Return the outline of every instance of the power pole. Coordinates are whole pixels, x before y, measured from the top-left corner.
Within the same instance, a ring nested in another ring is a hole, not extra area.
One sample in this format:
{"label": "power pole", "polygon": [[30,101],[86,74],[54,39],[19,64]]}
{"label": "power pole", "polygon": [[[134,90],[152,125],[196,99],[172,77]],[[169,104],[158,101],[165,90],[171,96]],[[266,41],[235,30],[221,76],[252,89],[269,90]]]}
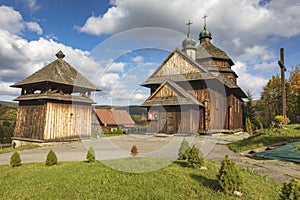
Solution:
{"label": "power pole", "polygon": [[286,117],[287,119],[286,112],[286,99],[285,82],[285,74],[286,68],[284,64],[284,48],[280,48],[280,60],[278,62],[279,65],[281,70],[281,85],[282,101],[282,115],[284,118],[283,125],[286,125],[287,123]]}

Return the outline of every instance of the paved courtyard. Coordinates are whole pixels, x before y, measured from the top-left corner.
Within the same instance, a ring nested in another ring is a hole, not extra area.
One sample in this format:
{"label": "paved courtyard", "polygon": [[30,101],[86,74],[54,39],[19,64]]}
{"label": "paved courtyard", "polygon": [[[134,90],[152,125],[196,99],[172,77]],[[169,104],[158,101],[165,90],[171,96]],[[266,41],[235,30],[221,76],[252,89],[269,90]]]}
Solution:
{"label": "paved courtyard", "polygon": [[[85,160],[86,153],[89,146],[93,146],[98,160],[109,160],[113,159],[131,157],[130,150],[133,145],[137,145],[139,153],[138,156],[143,157],[169,158],[176,160],[179,146],[184,137],[182,136],[170,136],[166,137],[162,136],[140,135],[124,135],[126,136],[103,137],[75,142],[37,148],[28,150],[20,151],[21,158],[23,163],[36,162],[44,162],[47,154],[51,148],[53,149],[57,155],[59,161],[81,161]],[[207,160],[215,160],[222,161],[227,153],[232,159],[236,161],[239,166],[249,168],[278,182],[284,182],[288,181],[293,177],[300,179],[300,165],[294,163],[271,160],[256,160],[246,157],[241,154],[230,151],[225,144],[236,140],[241,140],[249,135],[235,135],[225,136],[216,134],[216,135],[209,136],[185,137],[189,142],[194,144],[200,148],[205,156]],[[5,154],[0,154],[0,164],[8,164],[12,153],[7,153]]]}

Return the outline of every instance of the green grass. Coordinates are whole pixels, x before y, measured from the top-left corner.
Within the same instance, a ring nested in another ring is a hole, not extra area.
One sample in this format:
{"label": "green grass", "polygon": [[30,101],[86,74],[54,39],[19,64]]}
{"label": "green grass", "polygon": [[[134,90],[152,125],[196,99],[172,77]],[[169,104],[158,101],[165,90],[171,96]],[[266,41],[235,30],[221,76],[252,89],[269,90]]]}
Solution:
{"label": "green grass", "polygon": [[272,145],[280,143],[289,143],[293,142],[298,141],[300,140],[300,127],[299,123],[294,125],[289,125],[285,128],[281,130],[279,129],[265,129],[258,133],[254,135],[243,140],[234,142],[227,145],[232,151],[237,152],[242,152],[248,150]]}
{"label": "green grass", "polygon": [[20,147],[16,147],[15,149],[12,147],[11,147],[0,149],[0,154],[7,153],[15,151],[20,151],[28,149],[32,149],[40,147],[39,145],[27,145]]}
{"label": "green grass", "polygon": [[[23,164],[22,166],[14,168],[8,165],[0,165],[0,169],[1,173],[0,178],[0,196],[4,199],[208,199],[212,200],[227,199],[241,199],[241,197],[229,196],[218,190],[218,184],[216,178],[220,165],[220,162],[211,162],[207,161],[206,165],[209,170],[203,170],[184,167],[184,163],[180,162],[176,162],[163,169],[157,171],[145,173],[128,173],[117,171],[106,166],[100,162],[97,161],[93,163],[79,162],[70,162],[60,163],[55,166],[47,167],[42,163]],[[278,199],[279,195],[280,185],[266,178],[245,169],[241,171],[245,181],[242,200],[243,199]]]}

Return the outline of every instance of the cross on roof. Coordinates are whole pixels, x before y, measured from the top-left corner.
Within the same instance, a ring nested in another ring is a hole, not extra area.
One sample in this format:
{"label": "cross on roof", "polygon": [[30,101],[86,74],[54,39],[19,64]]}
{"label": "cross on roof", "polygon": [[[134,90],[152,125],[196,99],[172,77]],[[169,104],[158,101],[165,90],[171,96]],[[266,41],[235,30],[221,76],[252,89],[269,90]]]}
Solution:
{"label": "cross on roof", "polygon": [[204,21],[204,27],[206,30],[206,23],[208,15],[207,17],[206,13],[203,17]]}
{"label": "cross on roof", "polygon": [[188,27],[188,31],[187,35],[190,36],[190,25],[193,24],[190,20],[189,20],[187,24],[186,24]]}

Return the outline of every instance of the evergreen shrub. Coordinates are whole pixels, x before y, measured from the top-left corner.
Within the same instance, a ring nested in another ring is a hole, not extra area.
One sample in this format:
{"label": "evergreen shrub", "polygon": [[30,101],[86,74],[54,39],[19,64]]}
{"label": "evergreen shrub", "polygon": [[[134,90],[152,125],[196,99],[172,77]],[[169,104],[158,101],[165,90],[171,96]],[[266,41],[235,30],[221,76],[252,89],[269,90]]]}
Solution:
{"label": "evergreen shrub", "polygon": [[181,143],[180,147],[178,151],[178,159],[183,160],[187,159],[186,155],[187,156],[186,154],[185,154],[188,149],[190,146],[189,147],[189,142],[184,138]]}
{"label": "evergreen shrub", "polygon": [[284,183],[281,191],[281,195],[280,196],[281,200],[300,200],[300,181],[294,178],[292,179],[291,179],[289,183]]}
{"label": "evergreen shrub", "polygon": [[58,160],[56,155],[52,149],[50,149],[49,153],[47,155],[46,162],[45,160],[45,165],[48,166],[56,165],[57,164],[57,160]]}
{"label": "evergreen shrub", "polygon": [[188,149],[187,154],[187,158],[188,166],[191,167],[200,167],[204,165],[204,157],[201,151],[194,145],[192,147]]}
{"label": "evergreen shrub", "polygon": [[20,155],[16,150],[12,155],[10,159],[10,163],[12,167],[22,166],[21,165],[21,159]]}
{"label": "evergreen shrub", "polygon": [[91,145],[87,153],[86,158],[88,162],[94,162],[96,160],[95,156],[95,152],[93,147]]}
{"label": "evergreen shrub", "polygon": [[233,194],[235,190],[236,191],[240,191],[242,188],[243,183],[243,179],[239,168],[236,166],[235,162],[230,159],[228,155],[226,155],[224,160],[223,161],[222,160],[221,167],[217,176],[218,181],[219,185],[224,192],[229,194]]}

